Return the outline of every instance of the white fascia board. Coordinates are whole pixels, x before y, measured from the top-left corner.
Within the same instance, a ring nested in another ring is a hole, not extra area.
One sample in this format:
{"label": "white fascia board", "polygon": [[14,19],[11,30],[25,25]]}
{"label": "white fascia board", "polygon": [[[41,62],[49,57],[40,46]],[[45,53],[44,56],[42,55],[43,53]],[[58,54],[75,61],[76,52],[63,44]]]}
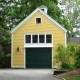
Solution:
{"label": "white fascia board", "polygon": [[36,9],[27,17],[14,28],[11,30],[11,33],[13,33],[18,29],[26,22],[39,10],[39,8]]}
{"label": "white fascia board", "polygon": [[39,9],[39,11],[43,14],[50,20],[54,23],[60,28],[64,31],[67,32],[67,30],[63,27],[56,21],[48,15]]}
{"label": "white fascia board", "polygon": [[53,47],[53,44],[51,43],[38,43],[40,44],[36,43],[31,43],[33,44],[24,44],[24,47],[26,48],[30,48],[43,47]]}

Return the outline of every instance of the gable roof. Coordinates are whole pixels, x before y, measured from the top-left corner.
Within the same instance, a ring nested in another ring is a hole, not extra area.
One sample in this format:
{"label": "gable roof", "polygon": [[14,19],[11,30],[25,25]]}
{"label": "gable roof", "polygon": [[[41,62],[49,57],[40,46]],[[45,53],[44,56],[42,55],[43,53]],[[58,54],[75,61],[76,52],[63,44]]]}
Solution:
{"label": "gable roof", "polygon": [[40,8],[35,9],[28,17],[27,17],[20,23],[14,28],[11,30],[11,33],[13,33],[18,29],[26,22],[38,11],[39,11],[51,21],[55,24],[61,29],[65,32],[66,32],[68,31],[57,22],[53,19],[47,14],[43,12]]}

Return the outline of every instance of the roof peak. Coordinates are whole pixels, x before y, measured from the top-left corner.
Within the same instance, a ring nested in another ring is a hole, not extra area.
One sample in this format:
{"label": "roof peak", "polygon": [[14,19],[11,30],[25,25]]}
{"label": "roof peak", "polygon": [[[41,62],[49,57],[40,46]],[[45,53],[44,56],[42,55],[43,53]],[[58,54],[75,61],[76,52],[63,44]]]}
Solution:
{"label": "roof peak", "polygon": [[37,8],[47,8],[48,10],[47,6],[43,5],[42,5]]}
{"label": "roof peak", "polygon": [[48,8],[44,5],[41,6],[37,8],[39,8],[39,9],[46,13],[47,13]]}

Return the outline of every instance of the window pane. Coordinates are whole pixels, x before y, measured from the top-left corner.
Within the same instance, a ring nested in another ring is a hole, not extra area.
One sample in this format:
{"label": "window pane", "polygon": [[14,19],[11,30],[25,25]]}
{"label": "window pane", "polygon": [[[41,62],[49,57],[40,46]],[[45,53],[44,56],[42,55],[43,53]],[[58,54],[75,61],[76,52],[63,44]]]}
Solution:
{"label": "window pane", "polygon": [[52,43],[52,35],[46,35],[46,43]]}
{"label": "window pane", "polygon": [[36,18],[36,23],[41,23],[41,18]]}
{"label": "window pane", "polygon": [[26,35],[26,43],[31,43],[31,35]]}
{"label": "window pane", "polygon": [[39,43],[44,43],[44,35],[39,35]]}
{"label": "window pane", "polygon": [[44,11],[44,9],[40,9],[43,11]]}
{"label": "window pane", "polygon": [[38,35],[32,35],[33,44],[34,43],[38,43]]}

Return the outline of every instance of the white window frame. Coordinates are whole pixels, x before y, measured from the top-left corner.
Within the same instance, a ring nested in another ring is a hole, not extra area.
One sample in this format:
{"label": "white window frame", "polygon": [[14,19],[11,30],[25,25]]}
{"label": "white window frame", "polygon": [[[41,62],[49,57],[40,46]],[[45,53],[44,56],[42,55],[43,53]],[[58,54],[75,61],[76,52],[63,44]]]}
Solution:
{"label": "white window frame", "polygon": [[[38,42],[37,43],[33,43],[33,37],[31,37],[31,40],[32,40],[32,44],[38,44]],[[37,35],[38,36],[37,34],[32,34],[32,36],[34,35]],[[39,40],[36,40],[39,41]],[[38,38],[37,38],[38,39]]]}
{"label": "white window frame", "polygon": [[[44,43],[47,43],[45,41],[46,37],[45,39],[45,34],[39,34],[38,35],[39,38],[39,35],[44,35]],[[39,42],[39,44],[43,44],[41,43]]]}
{"label": "white window frame", "polygon": [[[34,34],[35,33],[31,34],[25,34],[24,37],[24,47],[53,47],[53,34],[49,33],[50,34],[46,33],[48,34],[43,33],[37,34],[38,33]],[[52,42],[50,43],[46,43],[46,35],[52,35]],[[38,35],[38,43],[33,43],[32,39],[32,35]],[[31,35],[31,43],[25,43],[26,41],[25,42],[26,38],[25,40],[26,36],[25,38],[26,35]],[[39,43],[39,35],[44,35],[44,43]]]}
{"label": "white window frame", "polygon": [[25,43],[27,44],[31,44],[33,42],[31,41],[29,42],[31,43],[26,43],[26,35],[30,35],[31,36],[31,40],[32,40],[32,35],[30,34],[26,34],[25,37]]}
{"label": "white window frame", "polygon": [[[52,39],[51,38],[51,43],[54,43],[52,42],[53,38],[52,34],[47,34],[44,36],[51,35]],[[47,45],[48,44],[50,43],[47,43],[47,38],[45,38],[46,40]]]}
{"label": "white window frame", "polygon": [[[35,17],[35,24],[42,24],[42,17]],[[36,23],[36,19],[39,18],[41,18],[41,23]]]}

